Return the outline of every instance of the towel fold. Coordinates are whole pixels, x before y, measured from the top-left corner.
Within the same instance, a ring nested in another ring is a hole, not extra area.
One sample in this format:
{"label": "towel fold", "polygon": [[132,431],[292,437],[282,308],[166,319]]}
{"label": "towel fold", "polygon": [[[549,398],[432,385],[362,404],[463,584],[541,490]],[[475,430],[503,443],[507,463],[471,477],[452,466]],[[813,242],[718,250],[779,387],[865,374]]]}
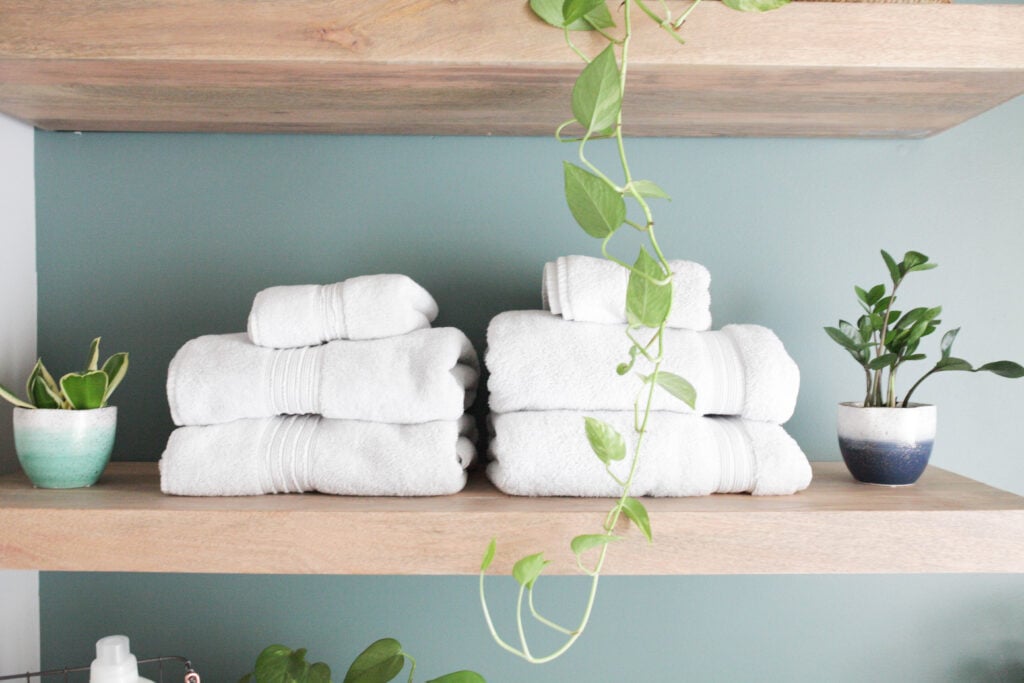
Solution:
{"label": "towel fold", "polygon": [[172,419],[178,426],[220,424],[243,418],[271,417],[283,414],[317,414],[330,418],[396,423],[414,423],[458,419],[472,401],[479,372],[476,354],[466,335],[454,328],[427,328],[399,336],[367,341],[335,341],[320,346],[289,349],[268,349],[251,344],[245,334],[203,336],[185,343],[172,360],[168,372],[167,390]]}
{"label": "towel fold", "polygon": [[354,277],[338,283],[326,285],[277,286],[260,291],[254,299],[247,326],[250,340],[256,345],[277,348],[289,348],[316,345],[327,341],[343,339],[360,340],[394,336],[429,327],[438,314],[437,303],[427,291],[407,276],[397,273]]}
{"label": "towel fold", "polygon": [[[658,411],[650,416],[638,471],[631,491],[633,496],[696,496],[712,494],[748,492],[758,495],[786,495],[805,489],[811,481],[811,467],[797,443],[779,425],[722,417],[708,418]],[[493,435],[489,447],[492,460],[487,469],[488,476],[500,490],[511,495],[554,496],[617,497],[622,492],[590,448],[584,430],[584,413],[573,411],[530,411],[491,415]],[[621,479],[627,475],[635,437],[632,412],[601,412],[585,414],[614,425],[627,442],[627,459],[611,467]]]}
{"label": "towel fold", "polygon": [[[603,323],[626,323],[625,303],[629,272],[626,268],[605,259],[575,255],[571,255],[546,263],[543,272],[542,295],[543,308],[567,320]],[[706,330],[711,327],[710,298],[710,273],[703,265],[690,261],[674,260],[669,262],[673,276],[673,293],[671,309],[666,325],[672,328]]]}
{"label": "towel fold", "polygon": [[261,419],[246,419],[220,425],[177,428],[171,435],[160,462],[161,489],[166,494],[194,496],[235,496],[316,491],[329,494],[406,496],[445,495],[462,490],[466,481],[465,469],[475,457],[473,422],[468,416],[458,420],[405,425],[327,419],[316,416],[292,416]]}
{"label": "towel fold", "polygon": [[[631,410],[640,383],[634,373],[623,377],[616,374],[615,366],[627,359],[628,342],[622,325],[570,322],[543,311],[509,311],[493,317],[488,329],[486,360],[491,411],[502,413],[530,410]],[[773,331],[756,325],[729,325],[719,331],[666,330],[663,370],[685,377],[697,390],[696,412],[700,414],[738,415],[748,419],[782,424],[793,415],[799,388],[799,370]],[[687,406],[665,391],[656,391],[652,409],[691,412]],[[649,374],[651,364],[639,357],[634,367],[635,373]]]}

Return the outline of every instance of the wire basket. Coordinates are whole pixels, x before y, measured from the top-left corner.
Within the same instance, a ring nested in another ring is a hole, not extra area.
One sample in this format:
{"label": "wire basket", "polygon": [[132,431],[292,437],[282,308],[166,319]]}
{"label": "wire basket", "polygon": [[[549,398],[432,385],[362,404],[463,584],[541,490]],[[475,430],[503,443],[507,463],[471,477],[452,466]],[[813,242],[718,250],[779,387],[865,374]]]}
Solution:
{"label": "wire basket", "polygon": [[[150,678],[158,683],[170,683],[181,680],[185,683],[201,683],[200,675],[193,669],[190,660],[179,656],[165,656],[148,659],[138,659],[138,665],[147,665],[147,671],[155,671],[157,677],[153,678],[151,673]],[[0,681],[23,681],[30,682],[34,679],[51,679],[62,680],[67,683],[87,683],[89,679],[88,673],[92,667],[88,666],[68,667],[43,671],[4,675],[0,675]],[[183,673],[177,674],[166,671],[165,663],[174,662],[181,666],[174,665],[168,668],[176,670],[183,669]]]}

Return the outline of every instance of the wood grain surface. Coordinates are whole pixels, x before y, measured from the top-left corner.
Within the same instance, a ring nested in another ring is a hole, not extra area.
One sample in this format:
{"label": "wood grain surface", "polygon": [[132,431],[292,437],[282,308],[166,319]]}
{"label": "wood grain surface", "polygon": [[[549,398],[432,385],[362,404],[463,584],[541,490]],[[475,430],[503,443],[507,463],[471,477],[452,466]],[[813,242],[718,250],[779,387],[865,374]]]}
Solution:
{"label": "wood grain surface", "polygon": [[[0,111],[47,129],[511,135],[548,135],[569,115],[569,91],[581,64],[564,45],[558,31],[533,19],[525,3],[482,0],[274,0],[142,0],[62,2],[55,0],[0,0]],[[948,128],[1024,92],[1024,6],[802,2],[765,14],[738,13],[710,0],[697,8],[680,32],[688,43],[682,47],[640,16],[625,117],[627,134],[669,136],[718,135],[920,137]],[[578,35],[577,43],[592,54],[600,44],[590,35]]]}
{"label": "wood grain surface", "polygon": [[[96,487],[63,491],[34,489],[21,474],[0,477],[0,569],[293,574],[474,574],[490,538],[498,538],[498,555],[491,572],[509,574],[513,562],[523,555],[544,551],[553,564],[547,570],[556,575],[576,572],[568,541],[579,533],[598,533],[610,499],[520,498],[502,495],[477,475],[459,495],[432,498],[338,497],[315,494],[225,498],[169,497],[160,493],[155,463],[112,463]],[[654,543],[648,544],[635,529],[622,528],[626,539],[615,545],[607,563],[608,573],[621,575],[813,573],[1024,572],[1024,499],[931,466],[914,487],[890,488],[858,484],[839,462],[818,462],[811,488],[794,496],[760,497],[733,494],[681,499],[645,499],[654,528]]]}

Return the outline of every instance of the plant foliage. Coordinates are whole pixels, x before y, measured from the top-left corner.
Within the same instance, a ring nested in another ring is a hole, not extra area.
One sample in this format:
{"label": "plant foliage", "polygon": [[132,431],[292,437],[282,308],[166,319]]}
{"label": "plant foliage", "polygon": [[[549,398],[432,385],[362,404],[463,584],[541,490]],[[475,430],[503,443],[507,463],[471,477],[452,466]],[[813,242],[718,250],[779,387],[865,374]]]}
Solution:
{"label": "plant foliage", "polygon": [[939,345],[940,357],[937,363],[913,384],[901,401],[897,396],[896,381],[898,371],[906,362],[924,360],[927,356],[919,351],[921,340],[935,332],[940,324],[941,307],[919,307],[904,311],[896,309],[897,291],[910,273],[927,271],[938,267],[925,254],[909,250],[898,264],[888,252],[882,249],[881,254],[891,281],[891,290],[883,283],[868,288],[854,287],[855,295],[863,312],[855,324],[841,319],[837,326],[824,328],[829,337],[846,350],[863,369],[865,377],[864,407],[907,407],[914,392],[923,381],[934,374],[947,371],[990,372],[1003,377],[1016,378],[1024,376],[1024,367],[1012,361],[997,361],[974,367],[965,360],[952,356],[952,346],[961,328],[951,329],[944,334]]}
{"label": "plant foliage", "polygon": [[[494,629],[484,589],[485,573],[495,558],[496,544],[492,539],[481,564],[480,594],[485,620],[495,641],[504,649],[532,663],[549,662],[567,651],[586,629],[594,602],[597,584],[609,547],[620,538],[614,532],[621,518],[631,521],[649,541],[653,536],[650,518],[642,503],[629,495],[639,465],[640,453],[656,390],[663,390],[693,408],[697,391],[685,378],[662,370],[664,332],[672,301],[672,272],[658,243],[649,199],[669,199],[668,193],[652,180],[634,178],[625,149],[622,106],[626,96],[629,56],[633,35],[633,13],[639,11],[681,44],[679,29],[701,0],[695,0],[676,18],[666,2],[649,5],[641,0],[625,0],[608,5],[606,0],[530,0],[530,7],[540,19],[562,30],[567,45],[585,62],[571,92],[571,118],[556,129],[557,140],[578,143],[578,159],[562,163],[565,200],[575,222],[588,235],[601,241],[601,254],[629,270],[625,307],[628,324],[626,358],[614,371],[637,381],[634,433],[629,441],[612,426],[591,416],[584,419],[584,433],[597,462],[621,488],[621,495],[605,518],[600,533],[581,534],[572,539],[570,548],[581,571],[591,577],[590,597],[577,626],[568,629],[544,617],[534,607],[533,590],[548,562],[540,552],[520,559],[513,565],[513,574],[520,587],[516,610],[519,646],[508,644]],[[535,621],[565,636],[564,643],[547,656],[533,656],[527,643],[522,617],[526,606]],[[608,244],[624,228],[637,231],[646,240],[632,265],[609,255]],[[602,138],[614,142],[621,167],[612,175],[600,169],[587,157],[587,145]],[[573,44],[572,31],[596,31],[608,44],[591,58]],[[785,5],[789,0],[725,0],[734,9],[763,11]],[[647,363],[647,375],[633,370],[639,357]],[[594,554],[591,566],[584,565],[584,555]],[[621,18],[621,27],[614,26],[613,11]],[[575,137],[563,135],[566,129],[576,130]]]}
{"label": "plant foliage", "polygon": [[116,353],[108,358],[99,366],[99,351],[100,337],[91,342],[86,367],[83,371],[65,374],[57,382],[39,358],[26,381],[27,400],[20,399],[11,391],[0,385],[0,397],[18,407],[30,409],[50,409],[83,410],[105,407],[111,395],[122,381],[128,369],[128,354],[124,352]]}

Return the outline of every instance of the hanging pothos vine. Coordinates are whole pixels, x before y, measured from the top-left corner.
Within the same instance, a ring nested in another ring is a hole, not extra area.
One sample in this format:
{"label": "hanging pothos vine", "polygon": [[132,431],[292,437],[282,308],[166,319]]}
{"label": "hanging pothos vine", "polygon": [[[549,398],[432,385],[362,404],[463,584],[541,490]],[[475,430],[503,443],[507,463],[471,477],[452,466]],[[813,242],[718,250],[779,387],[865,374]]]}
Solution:
{"label": "hanging pothos vine", "polygon": [[[701,0],[694,0],[676,17],[666,1],[623,0],[615,3],[623,24],[618,30],[605,0],[530,0],[530,7],[539,18],[562,30],[567,45],[586,63],[572,90],[572,118],[556,129],[558,141],[578,143],[578,164],[564,162],[565,199],[575,220],[588,235],[601,240],[602,256],[630,270],[625,307],[627,318],[627,360],[616,367],[618,375],[633,374],[640,380],[634,404],[634,442],[624,477],[614,473],[613,464],[627,459],[626,439],[610,425],[589,416],[584,419],[584,432],[593,452],[622,492],[605,518],[599,533],[580,534],[569,544],[581,572],[591,578],[588,600],[577,625],[568,628],[542,616],[534,606],[534,585],[548,563],[542,552],[524,557],[513,565],[513,576],[519,585],[516,613],[519,646],[510,644],[494,629],[483,581],[497,549],[493,539],[484,554],[480,574],[480,597],[486,623],[497,645],[531,663],[545,663],[562,655],[577,641],[587,626],[595,601],[598,584],[610,546],[620,538],[614,531],[623,514],[650,541],[652,537],[650,518],[643,504],[629,494],[637,471],[655,390],[661,388],[693,408],[697,392],[685,378],[662,370],[664,333],[672,299],[672,277],[668,261],[657,241],[649,199],[669,199],[668,194],[653,181],[634,178],[625,152],[622,109],[626,88],[635,9],[639,11],[680,43],[684,42],[677,32]],[[525,609],[536,622],[563,635],[564,642],[547,655],[537,656],[530,649],[524,626]],[[593,140],[611,140],[616,145],[622,181],[618,183],[589,160],[585,148]],[[611,240],[625,225],[639,232],[646,240],[632,266],[614,257],[607,250]],[[592,59],[573,43],[571,31],[597,31],[609,44]],[[723,0],[728,7],[744,11],[763,11],[778,8],[790,0]],[[638,357],[644,357],[650,368],[646,374],[632,370]],[[571,126],[583,129],[577,137],[566,137],[563,132]],[[632,219],[626,200],[634,204]]]}

